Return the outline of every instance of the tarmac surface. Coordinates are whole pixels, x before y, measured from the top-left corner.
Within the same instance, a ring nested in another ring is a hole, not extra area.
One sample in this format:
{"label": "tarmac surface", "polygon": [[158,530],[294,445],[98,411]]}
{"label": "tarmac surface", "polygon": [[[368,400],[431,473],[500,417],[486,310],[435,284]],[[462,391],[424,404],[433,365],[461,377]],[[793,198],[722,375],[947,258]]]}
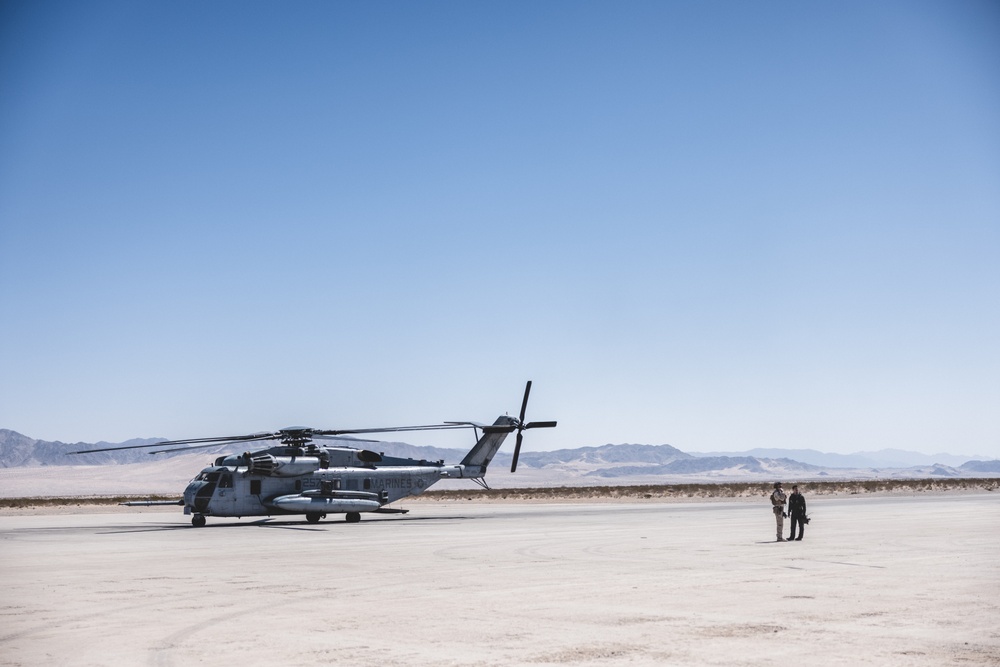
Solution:
{"label": "tarmac surface", "polygon": [[766,502],[532,504],[410,503],[407,516],[366,516],[356,525],[332,519],[313,526],[298,519],[242,520],[210,519],[207,528],[193,529],[177,507],[71,514],[8,514],[0,517],[0,665],[409,665],[1000,665],[1000,494],[985,493],[915,497],[809,499],[812,521],[802,542],[774,543],[774,521]]}

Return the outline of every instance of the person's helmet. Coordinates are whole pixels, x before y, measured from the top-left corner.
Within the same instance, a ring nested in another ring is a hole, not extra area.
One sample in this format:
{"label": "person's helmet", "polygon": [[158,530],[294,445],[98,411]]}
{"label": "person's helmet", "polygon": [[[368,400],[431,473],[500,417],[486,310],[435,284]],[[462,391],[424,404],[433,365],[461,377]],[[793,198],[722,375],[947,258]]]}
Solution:
{"label": "person's helmet", "polygon": [[781,482],[775,482],[774,484],[774,488],[777,489],[781,488]]}

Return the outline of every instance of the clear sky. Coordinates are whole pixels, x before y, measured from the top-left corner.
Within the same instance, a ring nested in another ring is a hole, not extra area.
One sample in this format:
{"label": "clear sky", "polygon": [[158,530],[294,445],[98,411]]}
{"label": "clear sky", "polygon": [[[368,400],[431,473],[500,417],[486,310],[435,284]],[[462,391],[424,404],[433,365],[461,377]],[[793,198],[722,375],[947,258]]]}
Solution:
{"label": "clear sky", "polygon": [[[670,444],[687,451],[781,447],[847,452],[887,448],[1000,457],[1000,3],[958,0],[882,2],[66,2],[1,0],[0,13],[0,426],[45,440],[87,441],[239,434],[294,425],[345,428],[493,418],[518,411],[525,379],[535,380],[528,419],[559,419],[559,429],[527,433],[526,447],[548,449],[617,443]],[[409,440],[456,446],[448,437]]]}

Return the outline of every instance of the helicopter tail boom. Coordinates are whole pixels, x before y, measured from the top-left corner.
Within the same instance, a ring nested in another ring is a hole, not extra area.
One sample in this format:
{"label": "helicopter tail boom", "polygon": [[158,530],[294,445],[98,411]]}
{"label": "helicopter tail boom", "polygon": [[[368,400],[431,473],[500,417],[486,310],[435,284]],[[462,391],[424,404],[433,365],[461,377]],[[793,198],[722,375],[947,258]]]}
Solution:
{"label": "helicopter tail boom", "polygon": [[487,467],[509,433],[517,432],[515,449],[513,453],[511,471],[515,473],[522,442],[523,431],[534,428],[551,428],[557,425],[557,421],[543,421],[525,422],[525,415],[532,384],[530,379],[526,384],[520,411],[518,419],[506,415],[500,416],[492,426],[476,426],[483,429],[483,435],[461,463],[464,477],[480,478],[485,476]]}
{"label": "helicopter tail boom", "polygon": [[482,436],[464,458],[460,464],[465,467],[467,477],[475,476],[476,469],[480,470],[480,475],[485,474],[487,468],[504,441],[507,435],[516,429],[516,421],[508,416],[500,416],[493,425],[482,427],[484,432]]}

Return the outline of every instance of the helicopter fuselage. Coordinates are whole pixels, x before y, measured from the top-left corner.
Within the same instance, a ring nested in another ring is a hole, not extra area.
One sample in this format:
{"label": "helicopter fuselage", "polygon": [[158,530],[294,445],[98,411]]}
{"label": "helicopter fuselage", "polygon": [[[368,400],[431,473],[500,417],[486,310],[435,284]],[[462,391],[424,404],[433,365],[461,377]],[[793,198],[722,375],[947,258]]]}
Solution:
{"label": "helicopter fuselage", "polygon": [[459,478],[463,476],[463,466],[451,465],[395,466],[380,467],[319,469],[300,474],[284,476],[256,474],[249,467],[218,465],[205,468],[186,488],[183,496],[185,514],[227,517],[262,516],[289,514],[355,513],[376,511],[385,505],[406,497],[420,494],[442,478]]}
{"label": "helicopter fuselage", "polygon": [[[347,523],[357,522],[364,512],[402,513],[406,511],[384,507],[405,497],[419,495],[443,478],[468,479],[485,488],[487,468],[509,433],[517,433],[510,472],[515,472],[524,429],[556,427],[556,421],[525,422],[524,416],[531,385],[529,380],[526,385],[519,418],[501,414],[491,426],[467,421],[414,426],[329,430],[298,427],[243,435],[163,441],[157,443],[74,451],[68,455],[153,447],[161,448],[149,453],[173,453],[201,447],[213,447],[220,443],[240,444],[279,440],[283,445],[259,450],[221,456],[188,484],[181,500],[127,501],[125,505],[183,505],[185,515],[192,515],[192,526],[205,526],[207,516],[236,517],[304,514],[308,522],[315,523],[329,514],[345,514]],[[319,446],[312,439],[340,439],[349,434],[442,430],[473,429],[479,438],[459,464],[447,465],[442,461],[392,457],[365,449]]]}

